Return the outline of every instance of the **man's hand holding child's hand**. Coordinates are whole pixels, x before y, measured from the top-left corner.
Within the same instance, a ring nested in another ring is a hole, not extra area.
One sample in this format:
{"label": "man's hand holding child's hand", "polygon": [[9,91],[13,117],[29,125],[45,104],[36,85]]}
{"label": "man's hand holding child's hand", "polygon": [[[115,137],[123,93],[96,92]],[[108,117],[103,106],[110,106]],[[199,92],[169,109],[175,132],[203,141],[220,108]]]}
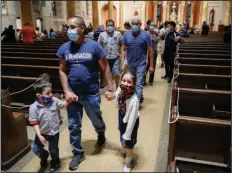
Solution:
{"label": "man's hand holding child's hand", "polygon": [[109,95],[109,93],[108,90],[105,94],[105,98],[109,101],[110,101],[114,100],[116,96],[115,93],[111,93],[111,91]]}

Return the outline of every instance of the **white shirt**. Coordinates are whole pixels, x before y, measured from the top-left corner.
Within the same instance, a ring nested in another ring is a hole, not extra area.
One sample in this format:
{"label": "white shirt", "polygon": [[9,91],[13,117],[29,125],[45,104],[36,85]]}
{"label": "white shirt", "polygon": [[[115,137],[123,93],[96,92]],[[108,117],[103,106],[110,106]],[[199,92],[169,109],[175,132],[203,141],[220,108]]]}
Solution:
{"label": "white shirt", "polygon": [[[131,140],[131,135],[133,131],[136,121],[139,116],[140,112],[139,111],[139,101],[136,94],[130,97],[130,98],[126,100],[126,113],[123,119],[123,122],[126,123],[127,123],[127,127],[125,133],[122,135],[123,139],[127,140]],[[116,99],[118,105],[118,99],[121,92],[121,88],[119,87],[118,87],[115,93],[116,95]]]}
{"label": "white shirt", "polygon": [[122,42],[122,36],[120,32],[115,30],[112,37],[107,33],[107,31],[102,32],[99,36],[98,41],[102,46],[106,54],[106,58],[109,59],[114,59],[119,57],[120,45],[121,40]]}

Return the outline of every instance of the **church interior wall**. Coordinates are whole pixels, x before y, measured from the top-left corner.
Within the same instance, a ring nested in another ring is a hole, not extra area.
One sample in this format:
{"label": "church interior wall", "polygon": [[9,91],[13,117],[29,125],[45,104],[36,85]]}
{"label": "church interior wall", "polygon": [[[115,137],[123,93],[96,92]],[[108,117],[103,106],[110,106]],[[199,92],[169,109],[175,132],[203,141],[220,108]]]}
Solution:
{"label": "church interior wall", "polygon": [[8,12],[8,14],[6,16],[2,15],[1,17],[2,29],[1,27],[2,31],[3,31],[5,27],[8,27],[9,25],[13,25],[14,29],[18,28],[16,26],[16,21],[17,17],[20,17],[20,2],[18,1],[7,1],[6,5]]}
{"label": "church interior wall", "polygon": [[225,13],[223,9],[224,5],[224,2],[222,1],[209,1],[208,4],[208,14],[207,23],[210,24],[209,20],[210,12],[212,9],[213,7],[215,11],[214,24],[215,24],[214,31],[218,31],[219,20],[220,21],[221,19],[221,23],[224,24],[224,21]]}

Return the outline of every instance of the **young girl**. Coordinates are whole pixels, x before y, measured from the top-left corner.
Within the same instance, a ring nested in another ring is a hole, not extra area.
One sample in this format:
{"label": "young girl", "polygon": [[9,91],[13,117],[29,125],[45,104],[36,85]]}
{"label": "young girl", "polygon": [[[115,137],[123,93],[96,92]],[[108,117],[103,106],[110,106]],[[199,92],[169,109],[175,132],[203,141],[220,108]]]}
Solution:
{"label": "young girl", "polygon": [[139,125],[139,101],[136,94],[135,93],[135,89],[136,79],[135,75],[130,72],[124,72],[121,77],[121,83],[120,87],[118,87],[114,95],[114,98],[108,100],[111,100],[115,98],[116,98],[118,105],[119,110],[118,113],[119,124],[120,138],[122,146],[126,149],[126,155],[124,167],[124,172],[130,172],[131,170],[131,164],[132,160],[133,150],[134,147],[137,142],[137,133]]}

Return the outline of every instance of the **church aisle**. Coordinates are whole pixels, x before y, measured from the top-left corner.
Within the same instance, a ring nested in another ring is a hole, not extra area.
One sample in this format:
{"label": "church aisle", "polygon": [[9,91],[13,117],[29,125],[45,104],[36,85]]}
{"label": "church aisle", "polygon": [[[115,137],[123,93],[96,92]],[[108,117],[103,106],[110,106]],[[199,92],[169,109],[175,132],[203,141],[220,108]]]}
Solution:
{"label": "church aisle", "polygon": [[[144,89],[145,100],[142,106],[140,117],[140,124],[138,136],[138,142],[135,148],[135,156],[137,163],[132,172],[154,172],[156,160],[162,122],[166,125],[168,122],[163,122],[163,118],[168,87],[167,81],[160,79],[160,77],[164,70],[157,65],[155,77],[155,82],[153,86],[146,86]],[[100,151],[96,151],[95,146],[97,136],[92,126],[90,121],[85,114],[83,117],[82,130],[82,144],[85,150],[85,155],[86,159],[82,162],[76,171],[81,172],[123,172],[123,165],[122,148],[120,144],[118,128],[117,129],[118,124],[117,109],[114,101],[108,102],[102,95],[102,104],[101,108],[103,113],[104,120],[107,126],[106,134],[107,142],[106,146]],[[69,142],[69,132],[67,128],[61,132],[59,145],[61,162],[61,167],[57,172],[69,172],[68,166],[72,156],[72,148]],[[38,157],[34,157],[20,172],[38,172],[40,168]],[[168,151],[164,148],[164,152]]]}

